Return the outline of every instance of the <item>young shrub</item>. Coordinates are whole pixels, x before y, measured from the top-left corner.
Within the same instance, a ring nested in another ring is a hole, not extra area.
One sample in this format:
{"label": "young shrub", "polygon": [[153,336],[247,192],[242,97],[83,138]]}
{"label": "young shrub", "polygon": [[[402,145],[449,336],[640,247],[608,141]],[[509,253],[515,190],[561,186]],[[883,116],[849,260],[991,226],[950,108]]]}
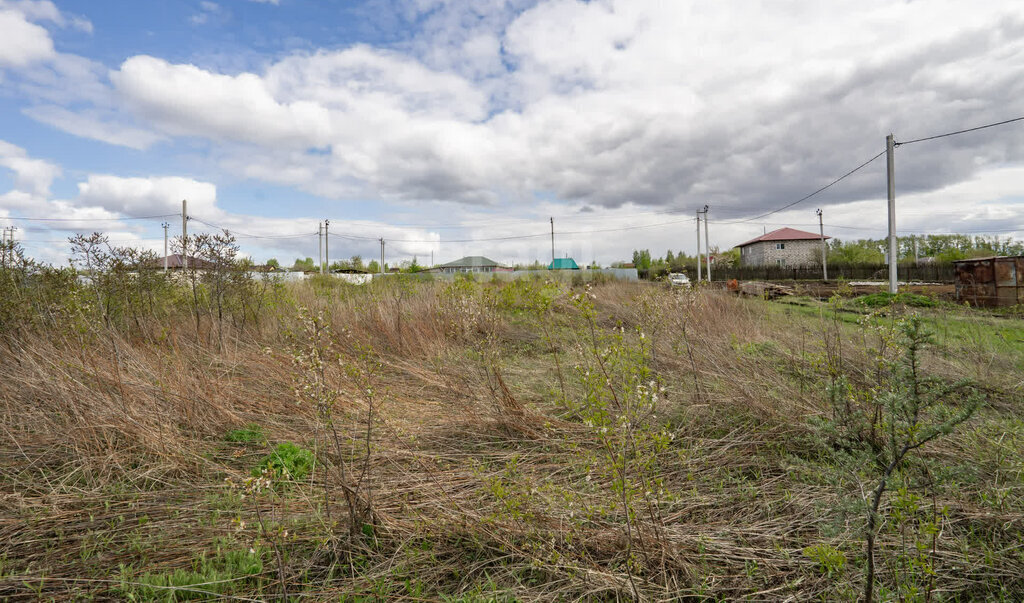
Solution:
{"label": "young shrub", "polygon": [[262,476],[265,469],[269,475],[274,481],[291,479],[299,481],[309,475],[315,463],[313,453],[309,450],[290,442],[285,442],[278,445],[275,450],[265,457],[252,471],[252,476],[257,477]]}
{"label": "young shrub", "polygon": [[878,399],[879,414],[851,413],[845,415],[849,421],[874,421],[878,424],[853,428],[852,432],[876,432],[880,434],[877,443],[877,483],[868,500],[866,535],[865,602],[874,601],[875,542],[879,520],[879,509],[894,472],[899,471],[913,452],[928,443],[952,432],[956,426],[970,418],[983,402],[983,395],[966,380],[949,383],[939,377],[927,376],[922,369],[923,352],[934,343],[933,335],[925,329],[920,318],[914,314],[900,323],[904,354],[894,368],[888,390],[881,393]]}

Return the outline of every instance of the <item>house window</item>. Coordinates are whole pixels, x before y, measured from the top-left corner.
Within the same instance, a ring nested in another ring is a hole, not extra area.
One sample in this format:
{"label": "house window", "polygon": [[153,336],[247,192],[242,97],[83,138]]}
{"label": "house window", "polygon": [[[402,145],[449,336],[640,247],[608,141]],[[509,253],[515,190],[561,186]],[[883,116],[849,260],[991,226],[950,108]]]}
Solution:
{"label": "house window", "polygon": [[776,243],[776,247],[775,248],[779,250],[785,249],[785,243]]}
{"label": "house window", "polygon": [[784,267],[785,265],[785,260],[783,259],[777,259],[776,261],[776,265],[780,267]]}

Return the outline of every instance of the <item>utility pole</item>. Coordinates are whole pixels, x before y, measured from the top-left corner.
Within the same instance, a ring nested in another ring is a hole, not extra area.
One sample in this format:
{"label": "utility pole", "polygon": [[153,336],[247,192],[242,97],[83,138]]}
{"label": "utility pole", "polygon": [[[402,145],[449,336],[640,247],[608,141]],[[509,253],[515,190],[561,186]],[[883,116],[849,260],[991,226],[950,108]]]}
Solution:
{"label": "utility pole", "polygon": [[886,138],[887,172],[888,212],[888,222],[889,238],[888,242],[889,252],[889,293],[894,294],[898,292],[897,268],[898,263],[896,229],[895,199],[894,164],[894,149],[895,145],[893,136],[891,132]]}
{"label": "utility pole", "polygon": [[550,218],[551,230],[551,250],[552,264],[552,268],[554,268],[555,253],[554,242],[554,234],[553,217]]}
{"label": "utility pole", "polygon": [[919,239],[917,235],[914,235],[913,238],[914,262],[915,266],[917,266],[919,262],[919,247],[918,245]]}
{"label": "utility pole", "polygon": [[697,255],[697,280],[698,282],[702,280],[702,274],[701,241],[701,216],[700,218],[701,211],[697,209],[696,213]]}
{"label": "utility pole", "polygon": [[164,231],[164,256],[163,269],[165,273],[168,269],[168,231],[170,224],[166,221],[162,223],[162,227]]}
{"label": "utility pole", "polygon": [[324,237],[324,263],[326,266],[326,273],[330,274],[329,273],[329,269],[330,265],[329,260],[329,233],[328,229],[329,225],[329,220],[324,220],[324,225],[323,229]]}
{"label": "utility pole", "polygon": [[[10,255],[11,260],[14,261],[14,256],[13,252],[14,246],[14,231],[18,228],[13,225],[9,227],[4,227],[2,238],[0,238],[0,247],[2,247],[2,264],[5,269],[7,266],[8,255]],[[11,254],[6,253],[9,246],[11,249]]]}
{"label": "utility pole", "polygon": [[430,268],[433,268],[434,266],[434,251],[432,248],[431,253]]}
{"label": "utility pole", "polygon": [[705,254],[707,265],[707,281],[711,283],[711,272],[710,249],[710,241],[708,233],[708,215],[709,206],[705,205],[703,210],[704,216],[705,242]]}
{"label": "utility pole", "polygon": [[318,221],[318,262],[319,270],[320,274],[324,274],[323,249],[323,223]]}
{"label": "utility pole", "polygon": [[823,281],[828,281],[827,264],[827,248],[823,231],[823,213],[821,209],[817,209],[817,214],[819,218],[819,224],[821,240],[822,252]]}
{"label": "utility pole", "polygon": [[188,259],[187,255],[188,251],[187,220],[188,220],[187,207],[187,200],[182,200],[182,261],[181,265],[183,270],[187,269]]}
{"label": "utility pole", "polygon": [[382,238],[379,239],[380,245],[380,262],[379,271],[384,274],[384,266],[385,244],[385,240]]}

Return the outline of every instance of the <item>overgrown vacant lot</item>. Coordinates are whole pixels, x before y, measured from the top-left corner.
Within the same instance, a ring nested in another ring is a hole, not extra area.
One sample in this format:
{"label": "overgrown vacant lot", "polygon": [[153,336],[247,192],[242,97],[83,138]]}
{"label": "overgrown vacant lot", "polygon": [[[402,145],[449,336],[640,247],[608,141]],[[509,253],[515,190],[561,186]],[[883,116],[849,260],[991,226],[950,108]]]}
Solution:
{"label": "overgrown vacant lot", "polygon": [[[1024,323],[957,308],[868,307],[847,301],[779,303],[734,298],[717,291],[671,291],[655,286],[615,283],[571,287],[538,280],[510,283],[415,283],[396,279],[362,288],[320,282],[248,292],[250,308],[219,313],[199,295],[166,294],[101,315],[87,289],[31,301],[32,317],[5,326],[0,354],[0,598],[132,598],[142,600],[212,599],[455,600],[649,599],[854,600],[864,595],[868,534],[874,534],[875,598],[882,600],[1020,600],[1024,595],[1024,369]],[[868,530],[873,494],[881,490],[874,526]]]}

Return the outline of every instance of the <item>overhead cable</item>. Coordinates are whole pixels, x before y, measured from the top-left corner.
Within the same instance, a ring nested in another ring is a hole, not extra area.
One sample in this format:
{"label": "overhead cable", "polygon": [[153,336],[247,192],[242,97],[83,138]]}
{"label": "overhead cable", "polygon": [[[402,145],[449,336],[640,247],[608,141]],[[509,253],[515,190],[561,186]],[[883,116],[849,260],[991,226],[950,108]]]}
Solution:
{"label": "overhead cable", "polygon": [[901,142],[894,142],[895,146],[899,146],[917,143],[952,136],[980,130],[1003,125],[1024,120],[1024,116],[966,129],[915,139]]}

